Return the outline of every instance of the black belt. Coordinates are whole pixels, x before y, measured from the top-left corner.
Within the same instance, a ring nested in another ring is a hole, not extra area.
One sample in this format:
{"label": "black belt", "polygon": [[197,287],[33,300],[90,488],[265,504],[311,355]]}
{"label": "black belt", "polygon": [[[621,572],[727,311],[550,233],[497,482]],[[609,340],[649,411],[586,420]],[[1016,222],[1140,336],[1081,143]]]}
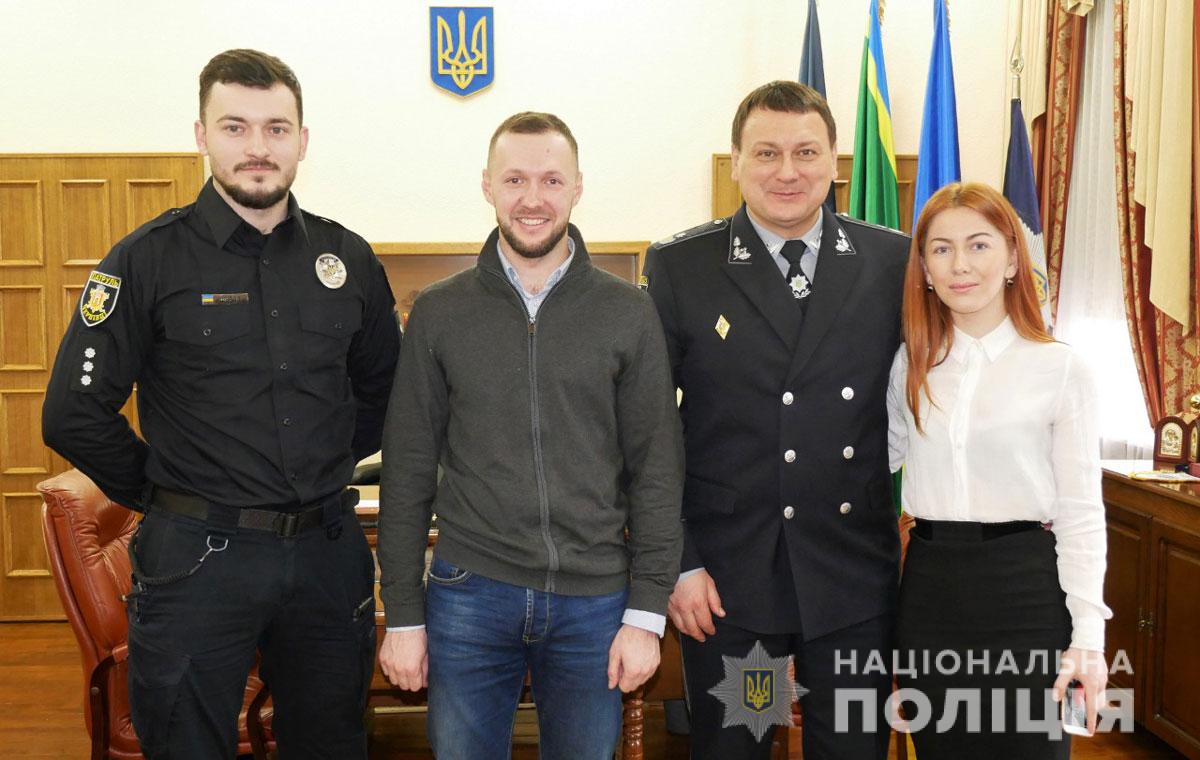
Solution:
{"label": "black belt", "polygon": [[323,525],[326,502],[338,498],[342,503],[339,512],[353,507],[358,500],[358,491],[346,491],[311,504],[305,505],[294,511],[281,511],[269,509],[231,507],[213,503],[201,497],[154,486],[148,501],[152,508],[212,523],[214,513],[236,514],[236,526],[240,529],[264,531],[286,538]]}
{"label": "black belt", "polygon": [[1029,531],[1045,529],[1042,523],[1035,521],[1015,521],[991,523],[928,520],[917,518],[911,531],[926,540],[939,541],[980,542]]}

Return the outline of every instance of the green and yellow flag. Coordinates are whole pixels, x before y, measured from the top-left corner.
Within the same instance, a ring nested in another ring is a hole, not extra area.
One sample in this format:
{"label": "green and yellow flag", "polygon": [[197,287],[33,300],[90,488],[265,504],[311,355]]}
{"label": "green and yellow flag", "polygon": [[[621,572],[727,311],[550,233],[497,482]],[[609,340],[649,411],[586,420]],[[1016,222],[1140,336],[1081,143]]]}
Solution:
{"label": "green and yellow flag", "polygon": [[900,230],[896,161],[888,91],[881,37],[879,0],[869,0],[869,23],[863,51],[849,203],[850,217]]}

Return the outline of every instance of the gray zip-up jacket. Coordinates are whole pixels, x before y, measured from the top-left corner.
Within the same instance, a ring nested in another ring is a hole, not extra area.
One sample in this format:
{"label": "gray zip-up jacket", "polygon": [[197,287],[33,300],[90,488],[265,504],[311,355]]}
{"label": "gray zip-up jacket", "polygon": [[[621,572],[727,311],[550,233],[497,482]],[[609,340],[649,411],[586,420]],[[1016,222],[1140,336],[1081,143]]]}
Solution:
{"label": "gray zip-up jacket", "polygon": [[430,286],[417,297],[409,318],[384,432],[378,555],[382,574],[382,596],[389,628],[424,623],[424,555],[431,512],[438,514],[438,556],[450,563],[493,580],[570,595],[595,595],[630,589],[627,608],[662,614],[678,574],[682,540],[680,516],[684,467],[680,425],[660,321],[647,293],[593,266],[577,229],[569,226],[576,248],[571,264],[530,322],[523,300],[504,274],[496,249],[499,231],[492,232],[473,268]]}

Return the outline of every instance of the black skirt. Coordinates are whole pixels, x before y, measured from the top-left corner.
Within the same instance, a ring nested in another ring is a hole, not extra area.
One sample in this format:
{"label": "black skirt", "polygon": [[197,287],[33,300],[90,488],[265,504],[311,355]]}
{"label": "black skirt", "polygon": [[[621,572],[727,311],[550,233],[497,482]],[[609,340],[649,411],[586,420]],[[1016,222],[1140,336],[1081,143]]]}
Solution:
{"label": "black skirt", "polygon": [[897,676],[901,688],[917,690],[929,699],[928,722],[921,728],[922,701],[905,702],[904,709],[915,730],[913,738],[920,760],[957,759],[1033,760],[1070,757],[1070,737],[1059,730],[1057,706],[1048,695],[1057,676],[1057,653],[1069,647],[1071,622],[1059,580],[1054,533],[1039,528],[985,538],[1003,531],[991,526],[972,532],[979,525],[928,523],[913,529],[902,578],[897,628]]}

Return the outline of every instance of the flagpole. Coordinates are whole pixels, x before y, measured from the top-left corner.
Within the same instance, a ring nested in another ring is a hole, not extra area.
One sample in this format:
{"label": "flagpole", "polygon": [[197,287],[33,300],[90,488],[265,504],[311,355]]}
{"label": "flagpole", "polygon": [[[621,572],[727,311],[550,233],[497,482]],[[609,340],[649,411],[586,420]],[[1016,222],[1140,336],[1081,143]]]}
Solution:
{"label": "flagpole", "polygon": [[1010,62],[1010,70],[1014,83],[1014,95],[1016,99],[1021,100],[1021,77],[1024,65],[1024,61],[1022,49],[1023,27],[1023,10],[1024,0],[1018,0],[1018,15],[1016,35]]}

